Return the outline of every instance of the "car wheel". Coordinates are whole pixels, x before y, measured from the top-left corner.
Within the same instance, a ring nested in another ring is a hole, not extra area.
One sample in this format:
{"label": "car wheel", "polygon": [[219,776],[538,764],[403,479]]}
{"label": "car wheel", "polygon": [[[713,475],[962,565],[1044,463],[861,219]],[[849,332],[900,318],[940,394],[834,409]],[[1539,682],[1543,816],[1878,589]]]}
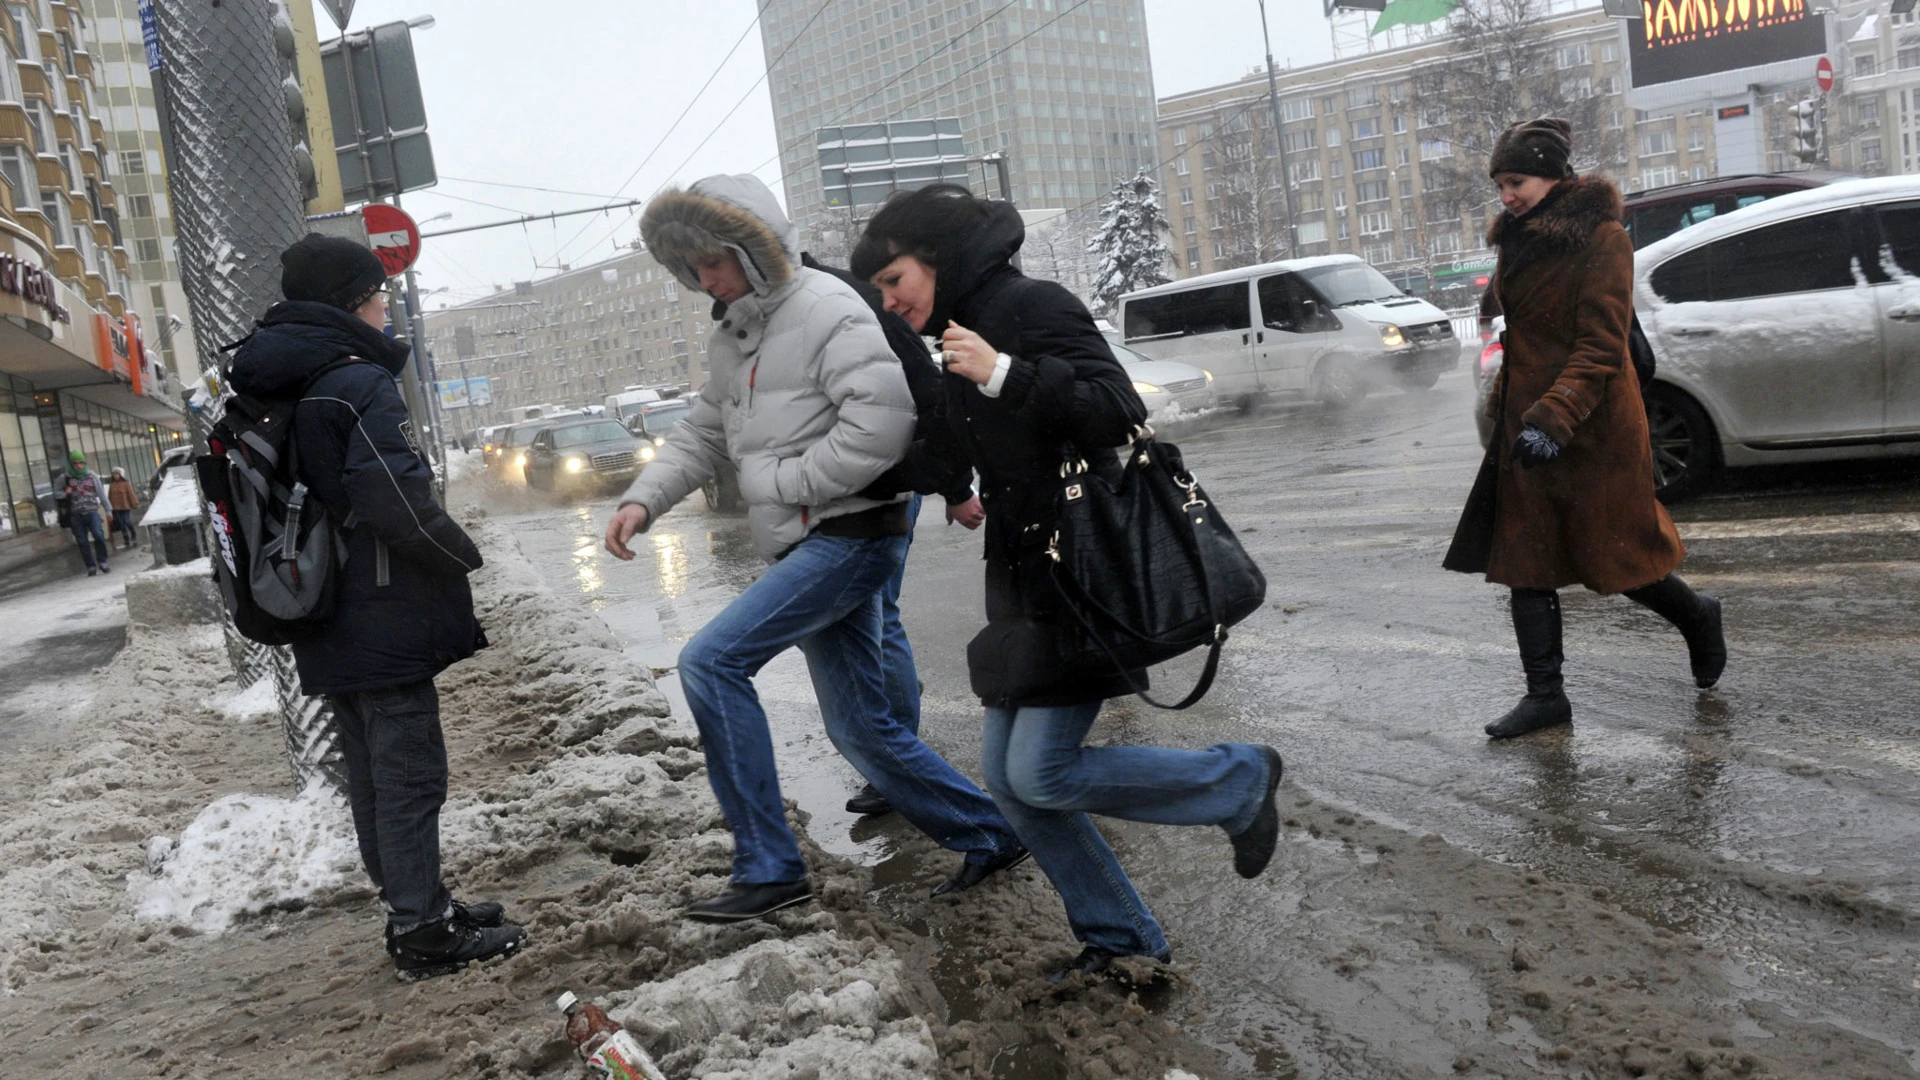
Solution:
{"label": "car wheel", "polygon": [[1442,373],[1438,370],[1418,372],[1411,372],[1399,375],[1395,377],[1396,384],[1406,391],[1415,393],[1424,392],[1433,388],[1437,383]]}
{"label": "car wheel", "polygon": [[740,504],[740,493],[736,482],[731,475],[710,479],[703,485],[702,492],[709,509],[721,513],[730,513],[737,509]]}
{"label": "car wheel", "polygon": [[1645,403],[1655,476],[1656,494],[1663,502],[1672,503],[1692,497],[1710,485],[1717,470],[1717,454],[1712,423],[1700,406],[1684,393],[1655,383],[1646,391]]}
{"label": "car wheel", "polygon": [[1317,400],[1331,409],[1342,409],[1352,406],[1365,396],[1367,389],[1366,383],[1351,360],[1345,357],[1335,356],[1323,361],[1315,375],[1314,386],[1314,395]]}

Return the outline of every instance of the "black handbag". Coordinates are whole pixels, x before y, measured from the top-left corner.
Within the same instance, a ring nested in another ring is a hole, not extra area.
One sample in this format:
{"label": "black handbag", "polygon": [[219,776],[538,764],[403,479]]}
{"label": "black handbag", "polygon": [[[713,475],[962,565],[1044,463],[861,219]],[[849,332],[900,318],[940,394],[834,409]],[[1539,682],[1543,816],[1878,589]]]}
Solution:
{"label": "black handbag", "polygon": [[[1228,629],[1262,605],[1266,580],[1197,481],[1186,470],[1178,447],[1155,440],[1151,428],[1142,426],[1126,451],[1117,481],[1090,471],[1084,459],[1064,462],[1056,504],[1057,529],[1048,546],[1051,574],[1064,608],[1085,638],[1065,645],[1061,662],[1075,670],[1110,663],[1146,702],[1161,708],[1184,709],[1202,699],[1214,680]],[[1202,647],[1210,651],[1198,685],[1175,705],[1152,698],[1131,673]]]}

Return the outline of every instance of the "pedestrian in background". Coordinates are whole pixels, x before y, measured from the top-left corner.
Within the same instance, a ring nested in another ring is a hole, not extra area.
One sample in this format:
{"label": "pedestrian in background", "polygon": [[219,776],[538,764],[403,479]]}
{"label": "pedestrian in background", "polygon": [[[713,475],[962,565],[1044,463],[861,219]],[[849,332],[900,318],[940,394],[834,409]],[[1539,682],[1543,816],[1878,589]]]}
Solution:
{"label": "pedestrian in background", "polygon": [[904,563],[909,522],[905,497],[867,498],[864,490],[903,457],[914,434],[913,403],[901,368],[872,312],[852,289],[824,272],[801,266],[797,232],[764,182],[747,175],[711,177],[651,200],[640,225],[648,251],[685,285],[716,299],[708,381],[624,497],[606,532],[606,548],[619,559],[634,558],[627,542],[731,462],[736,466],[754,544],[771,567],[683,647],[678,667],[707,761],[709,780],[734,836],[735,850],[729,887],[689,907],[688,917],[709,922],[751,919],[813,898],[807,870],[781,799],[770,730],[752,679],[772,658],[797,645],[805,655],[828,735],[835,746],[901,815],[936,841],[967,856],[961,868],[935,894],[960,891],[1026,858],[1026,852],[990,799],[892,716],[882,662],[881,591]]}
{"label": "pedestrian in background", "polygon": [[130,549],[136,546],[137,540],[131,513],[138,507],[139,500],[137,492],[121,467],[114,467],[111,474],[112,478],[108,485],[108,499],[112,514],[113,533],[125,537],[125,548]]}
{"label": "pedestrian in background", "polygon": [[1273,799],[1283,766],[1272,747],[1230,743],[1196,751],[1130,746],[1083,746],[1104,699],[1133,693],[1126,675],[1065,673],[1049,662],[1058,636],[1067,632],[1049,577],[1046,543],[1054,530],[1054,500],[1066,447],[1101,474],[1115,478],[1121,469],[1115,451],[1146,418],[1146,409],[1085,307],[1062,286],[1026,278],[1011,264],[1025,237],[1020,215],[1010,204],[977,199],[959,185],[940,184],[897,196],[873,216],[853,255],[853,271],[881,288],[887,305],[919,333],[942,336],[948,454],[966,457],[979,475],[986,516],[986,607],[989,626],[967,649],[971,683],[986,707],[982,755],[990,792],[1063,899],[1074,936],[1086,947],[1059,976],[1102,973],[1120,955],[1171,959],[1164,933],[1133,887],[1089,813],[1159,824],[1220,826],[1230,836],[1237,872],[1250,879],[1266,868],[1277,842],[1279,821]]}
{"label": "pedestrian in background", "polygon": [[103,517],[110,503],[108,484],[89,468],[84,453],[78,450],[69,452],[69,467],[57,480],[54,495],[64,506],[70,529],[75,538],[90,577],[110,572],[108,543],[103,525]]}
{"label": "pedestrian in background", "polygon": [[1488,167],[1506,211],[1489,228],[1488,243],[1500,253],[1491,290],[1506,321],[1503,369],[1487,407],[1497,427],[1444,565],[1506,586],[1528,691],[1517,706],[1485,728],[1490,738],[1503,739],[1572,722],[1572,708],[1563,686],[1562,618],[1557,589],[1578,584],[1603,595],[1622,593],[1679,627],[1688,645],[1695,684],[1704,690],[1717,683],[1727,660],[1720,601],[1696,593],[1674,573],[1686,553],[1670,517],[1656,498],[1648,428],[1638,381],[1629,359],[1634,251],[1621,223],[1622,195],[1602,177],[1580,177],[1570,168],[1571,128],[1565,120],[1544,118],[1510,126],[1497,140]]}
{"label": "pedestrian in background", "polygon": [[433,476],[395,381],[403,371],[411,350],[382,332],[387,320],[386,271],[369,248],[348,239],[310,234],[281,254],[284,302],[275,304],[234,354],[227,378],[235,392],[272,400],[295,399],[292,434],[300,478],[338,526],[347,546],[333,617],[324,629],[291,645],[304,694],[327,696],[339,730],[359,851],[387,913],[387,948],[400,979],[410,981],[450,974],[473,962],[513,955],[527,939],[498,902],[464,903],[454,898],[441,877],[439,814],[448,793],[448,763],[434,676],[487,644],[476,618],[467,577],[483,565],[475,544],[432,498]]}
{"label": "pedestrian in background", "polygon": [[[938,494],[944,498],[946,521],[976,530],[985,518],[978,496],[971,490],[972,468],[966,458],[943,453],[947,441],[938,438],[945,418],[941,371],[923,339],[896,314],[885,309],[883,296],[872,284],[849,271],[827,266],[803,253],[802,265],[833,275],[855,290],[874,312],[895,356],[900,360],[917,414],[913,439],[904,458],[861,492],[865,497],[890,500],[902,492],[910,493],[907,541],[909,552],[924,496]],[[896,721],[917,735],[919,730],[921,687],[914,656],[898,607],[906,569],[905,559],[881,591],[882,649],[890,711]],[[892,807],[870,782],[846,804],[847,812],[864,815],[885,814]]]}

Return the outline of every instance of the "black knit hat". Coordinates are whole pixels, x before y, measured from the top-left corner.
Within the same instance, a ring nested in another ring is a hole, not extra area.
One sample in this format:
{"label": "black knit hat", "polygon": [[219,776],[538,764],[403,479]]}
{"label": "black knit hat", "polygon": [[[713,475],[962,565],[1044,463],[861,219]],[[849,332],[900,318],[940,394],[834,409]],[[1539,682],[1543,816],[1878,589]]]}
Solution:
{"label": "black knit hat", "polygon": [[1576,175],[1569,163],[1571,148],[1571,126],[1566,120],[1555,118],[1540,118],[1512,125],[1499,136],[1490,156],[1489,176],[1507,173],[1535,176],[1556,180],[1572,178]]}
{"label": "black knit hat", "polygon": [[283,294],[288,300],[324,303],[348,311],[355,311],[386,284],[388,275],[379,258],[366,246],[346,238],[310,233],[281,253]]}

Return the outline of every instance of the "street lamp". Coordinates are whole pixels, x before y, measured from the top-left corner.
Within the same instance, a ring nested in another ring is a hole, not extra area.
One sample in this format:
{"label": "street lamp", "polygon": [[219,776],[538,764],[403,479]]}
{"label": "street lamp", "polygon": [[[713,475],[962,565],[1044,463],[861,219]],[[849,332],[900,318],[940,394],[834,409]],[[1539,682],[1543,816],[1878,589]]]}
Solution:
{"label": "street lamp", "polygon": [[452,211],[446,211],[417,221],[415,225],[425,225],[440,221],[452,219],[455,215]]}

